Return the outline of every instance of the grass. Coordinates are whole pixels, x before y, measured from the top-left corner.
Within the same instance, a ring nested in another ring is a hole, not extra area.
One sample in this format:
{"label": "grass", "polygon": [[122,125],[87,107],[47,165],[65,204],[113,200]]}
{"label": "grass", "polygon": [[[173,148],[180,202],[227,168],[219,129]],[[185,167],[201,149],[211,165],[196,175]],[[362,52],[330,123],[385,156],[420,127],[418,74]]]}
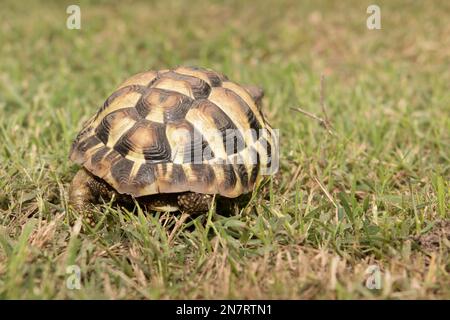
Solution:
{"label": "grass", "polygon": [[[450,299],[450,278],[450,183],[450,37],[450,5],[446,2],[380,1],[382,30],[366,29],[367,7],[374,1],[260,1],[167,1],[154,3],[121,1],[116,3],[79,1],[82,14],[82,30],[65,29],[68,2],[2,1],[0,13],[1,46],[0,60],[0,298],[117,299],[217,298],[354,299]],[[260,84],[266,91],[264,110],[273,127],[280,129],[281,171],[257,192],[249,207],[236,216],[226,217],[216,211],[178,225],[178,215],[142,213],[138,208],[132,212],[105,204],[95,213],[101,219],[95,229],[80,233],[80,223],[70,224],[67,203],[67,187],[78,168],[67,160],[69,148],[83,122],[89,118],[118,84],[128,76],[147,69],[161,69],[183,64],[205,66],[221,71],[237,82]],[[320,75],[325,75],[325,105],[335,135],[330,135],[316,121],[290,109],[296,106],[322,117],[320,102]],[[375,265],[381,269],[381,289],[372,291],[365,286],[367,267]],[[81,270],[81,289],[67,289],[67,267],[76,264]]]}

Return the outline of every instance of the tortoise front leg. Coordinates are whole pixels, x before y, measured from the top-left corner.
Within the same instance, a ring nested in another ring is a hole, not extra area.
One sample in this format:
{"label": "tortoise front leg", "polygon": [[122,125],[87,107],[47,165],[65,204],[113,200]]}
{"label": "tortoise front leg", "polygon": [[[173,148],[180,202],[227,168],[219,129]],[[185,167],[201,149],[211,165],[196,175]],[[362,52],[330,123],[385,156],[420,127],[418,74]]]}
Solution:
{"label": "tortoise front leg", "polygon": [[69,204],[77,211],[85,216],[85,220],[90,226],[94,227],[95,223],[92,212],[92,205],[98,204],[101,197],[106,198],[110,198],[113,194],[109,189],[109,187],[106,183],[95,177],[85,169],[81,168],[77,173],[73,179],[69,189]]}

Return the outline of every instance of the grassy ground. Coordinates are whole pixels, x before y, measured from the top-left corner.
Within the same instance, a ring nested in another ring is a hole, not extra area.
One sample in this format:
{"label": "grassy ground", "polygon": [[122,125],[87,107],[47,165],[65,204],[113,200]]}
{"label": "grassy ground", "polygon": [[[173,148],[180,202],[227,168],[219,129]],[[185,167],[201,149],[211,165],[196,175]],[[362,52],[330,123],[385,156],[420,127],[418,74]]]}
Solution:
{"label": "grassy ground", "polygon": [[[366,29],[366,7],[374,1],[260,1],[188,1],[93,3],[81,0],[82,30],[65,29],[67,2],[1,1],[0,18],[0,298],[307,298],[407,298],[450,298],[450,224],[449,219],[450,133],[450,7],[448,2],[376,1],[381,8],[382,30]],[[218,212],[173,227],[180,217],[129,211],[104,204],[96,214],[103,218],[96,228],[85,233],[69,224],[66,192],[77,167],[67,161],[70,145],[83,122],[96,111],[117,84],[130,75],[148,69],[160,69],[183,64],[204,66],[219,70],[238,82],[260,84],[266,91],[264,111],[274,127],[281,130],[281,166],[279,174],[260,190],[250,206],[238,216],[224,217]],[[297,106],[321,116],[320,99],[320,74],[325,76],[325,98],[327,113],[334,127],[332,136],[314,120],[290,109]],[[81,268],[81,290],[71,290],[66,287],[66,267],[75,264]],[[367,266],[376,265],[381,269],[381,290],[370,290],[365,286]]]}

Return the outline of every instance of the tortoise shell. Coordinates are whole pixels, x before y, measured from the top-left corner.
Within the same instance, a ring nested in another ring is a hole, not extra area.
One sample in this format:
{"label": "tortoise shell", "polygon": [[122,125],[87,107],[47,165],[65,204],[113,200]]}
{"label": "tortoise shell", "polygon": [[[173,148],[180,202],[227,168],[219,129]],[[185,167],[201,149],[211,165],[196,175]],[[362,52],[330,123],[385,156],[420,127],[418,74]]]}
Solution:
{"label": "tortoise shell", "polygon": [[257,100],[249,90],[229,80],[226,76],[210,70],[190,67],[180,67],[173,70],[150,71],[137,74],[126,80],[105,102],[95,116],[88,120],[72,145],[69,159],[83,166],[90,172],[104,180],[120,193],[138,197],[161,193],[175,193],[189,191],[207,194],[218,194],[225,197],[233,198],[252,191],[259,178],[261,167],[269,167],[274,146],[273,132],[260,110]]}

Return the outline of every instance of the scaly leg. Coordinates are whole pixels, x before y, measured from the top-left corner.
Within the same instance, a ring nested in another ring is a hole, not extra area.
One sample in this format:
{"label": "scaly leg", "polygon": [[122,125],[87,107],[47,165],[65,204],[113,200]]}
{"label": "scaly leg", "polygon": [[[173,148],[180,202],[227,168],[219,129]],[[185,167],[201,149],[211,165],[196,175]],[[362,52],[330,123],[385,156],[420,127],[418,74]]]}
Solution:
{"label": "scaly leg", "polygon": [[212,205],[213,199],[213,195],[207,194],[203,194],[192,192],[186,192],[178,196],[178,204],[180,211],[188,213],[203,213],[209,211]]}
{"label": "scaly leg", "polygon": [[85,221],[92,227],[96,226],[92,212],[92,205],[99,203],[100,197],[107,198],[112,197],[114,193],[108,185],[100,179],[96,178],[84,168],[79,170],[73,179],[69,191],[69,204],[77,211],[81,213],[85,216]]}

